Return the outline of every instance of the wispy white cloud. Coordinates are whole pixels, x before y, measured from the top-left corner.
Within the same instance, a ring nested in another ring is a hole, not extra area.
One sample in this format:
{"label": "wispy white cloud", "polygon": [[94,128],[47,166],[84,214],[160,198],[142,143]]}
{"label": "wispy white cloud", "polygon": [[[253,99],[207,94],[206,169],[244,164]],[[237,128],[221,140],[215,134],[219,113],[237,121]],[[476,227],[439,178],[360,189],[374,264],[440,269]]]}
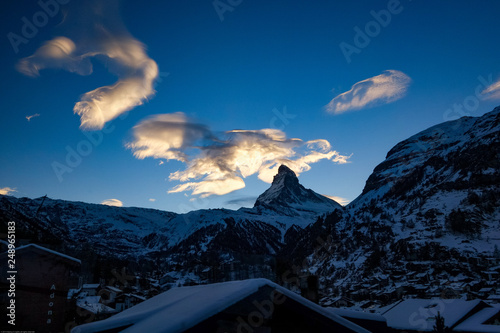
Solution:
{"label": "wispy white cloud", "polygon": [[150,198],[149,200],[150,202],[154,202],[157,200],[154,198]]}
{"label": "wispy white cloud", "polygon": [[37,113],[35,114],[24,117],[28,120],[28,123],[32,118],[40,116],[40,114]]}
{"label": "wispy white cloud", "polygon": [[17,191],[15,188],[5,187],[4,188],[0,188],[0,195],[8,195],[14,192],[18,192]]}
{"label": "wispy white cloud", "polygon": [[117,199],[107,199],[103,201],[100,203],[103,205],[118,207],[122,207],[123,206],[123,202]]}
{"label": "wispy white cloud", "polygon": [[481,95],[483,95],[485,99],[500,99],[500,80],[499,80],[486,87],[481,93]]}
{"label": "wispy white cloud", "polygon": [[327,195],[324,194],[322,195],[330,199],[335,201],[340,204],[344,206],[348,204],[351,201],[347,199],[342,197],[337,196]]}
{"label": "wispy white cloud", "polygon": [[325,108],[329,113],[340,114],[345,112],[357,110],[382,104],[387,104],[396,101],[404,96],[411,81],[410,77],[400,71],[394,70],[387,70],[381,74],[356,83],[352,86],[350,90],[339,95],[332,99]]}
{"label": "wispy white cloud", "polygon": [[257,197],[250,197],[246,196],[248,197],[241,197],[234,199],[229,200],[225,202],[226,205],[235,206],[239,208],[240,207],[249,207],[253,206],[257,199]]}
{"label": "wispy white cloud", "polygon": [[74,40],[64,36],[57,37],[45,43],[33,55],[19,61],[17,67],[20,72],[29,76],[38,76],[40,70],[47,68],[61,69],[83,75],[90,75],[93,70],[91,59],[95,58],[104,60],[110,72],[118,76],[118,81],[111,85],[101,87],[83,94],[72,110],[81,117],[81,129],[101,129],[105,123],[141,104],[149,98],[154,95],[154,82],[158,75],[158,66],[146,53],[144,45],[129,34],[123,26],[117,16],[116,2],[111,0],[106,2],[99,1],[85,2],[86,6],[73,11],[71,15],[80,16],[65,20],[70,22],[75,21],[83,22],[77,30],[81,32],[83,37]]}
{"label": "wispy white cloud", "polygon": [[169,193],[191,191],[193,195],[204,197],[215,194],[222,195],[245,187],[244,178],[256,174],[260,180],[270,183],[277,172],[279,165],[286,164],[297,174],[310,170],[312,164],[324,159],[339,163],[347,163],[349,156],[344,156],[333,150],[329,142],[325,140],[314,140],[305,142],[299,139],[289,139],[284,132],[274,129],[248,130],[233,130],[217,134],[213,132],[206,126],[189,119],[182,113],[156,115],[145,120],[134,127],[133,132],[134,139],[126,146],[133,150],[135,158],[143,159],[149,157],[180,161],[186,163],[186,169],[170,173],[169,180],[182,182],[170,190]]}

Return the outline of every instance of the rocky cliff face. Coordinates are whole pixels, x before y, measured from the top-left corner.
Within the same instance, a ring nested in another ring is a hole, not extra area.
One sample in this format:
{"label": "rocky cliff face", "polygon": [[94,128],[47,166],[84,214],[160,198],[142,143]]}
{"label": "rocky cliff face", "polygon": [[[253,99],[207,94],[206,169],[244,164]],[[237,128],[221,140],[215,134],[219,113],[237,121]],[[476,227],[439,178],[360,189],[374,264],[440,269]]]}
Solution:
{"label": "rocky cliff face", "polygon": [[214,258],[223,257],[227,260],[246,254],[274,255],[281,249],[285,232],[291,227],[300,229],[315,222],[318,216],[341,206],[335,202],[303,187],[299,182],[294,172],[285,166],[281,166],[270,188],[258,198],[254,208],[244,208],[237,211],[222,209],[200,210],[183,214],[131,207],[126,208],[40,198],[35,199],[0,196],[0,219],[5,223],[10,220],[16,220],[25,238],[38,243],[50,243],[54,245],[77,250],[90,248],[103,255],[123,258],[162,257],[168,260],[190,262],[193,255]]}
{"label": "rocky cliff face", "polygon": [[[495,255],[495,245],[500,244],[500,107],[478,118],[466,117],[434,126],[399,143],[390,150],[385,160],[376,167],[367,181],[362,194],[346,207],[344,212],[338,211],[307,227],[302,234],[295,236],[294,241],[289,243],[282,254],[294,253],[293,259],[296,263],[308,258],[309,262],[305,268],[322,276],[326,284],[340,286],[355,283],[374,275],[396,271],[418,270],[432,274],[443,273],[465,274],[471,278],[480,278],[480,272],[470,264],[472,257],[480,256],[484,258]],[[330,238],[327,247],[321,245],[321,251],[313,251],[319,244],[318,239]]]}

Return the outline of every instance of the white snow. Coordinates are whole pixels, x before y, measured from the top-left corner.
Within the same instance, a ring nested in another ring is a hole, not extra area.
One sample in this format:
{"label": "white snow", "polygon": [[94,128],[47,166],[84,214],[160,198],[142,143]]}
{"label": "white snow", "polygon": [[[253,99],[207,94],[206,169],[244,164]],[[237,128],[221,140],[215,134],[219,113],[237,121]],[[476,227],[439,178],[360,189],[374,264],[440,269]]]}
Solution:
{"label": "white snow", "polygon": [[175,288],[150,299],[116,315],[108,319],[76,327],[71,332],[87,333],[121,327],[132,324],[129,328],[124,329],[122,333],[141,333],[146,332],[165,333],[182,332],[196,325],[258,291],[260,287],[270,286],[288,298],[292,299],[330,319],[356,332],[368,333],[368,331],[299,296],[288,290],[265,279],[251,279],[253,280],[236,281],[188,287]]}
{"label": "white snow", "polygon": [[491,307],[483,309],[455,327],[452,331],[461,332],[482,332],[486,333],[495,332],[500,332],[500,325],[485,325],[484,322],[488,320],[494,316],[500,313],[500,308]]}
{"label": "white snow", "polygon": [[375,321],[386,322],[386,318],[379,314],[350,310],[338,308],[326,308],[331,311],[335,314],[345,318],[362,319],[366,320]]}
{"label": "white snow", "polygon": [[388,326],[393,328],[402,330],[427,331],[432,331],[435,324],[435,318],[438,313],[445,319],[445,326],[451,326],[466,315],[482,301],[480,300],[467,301],[459,299],[409,299],[401,302],[381,315],[387,319]]}

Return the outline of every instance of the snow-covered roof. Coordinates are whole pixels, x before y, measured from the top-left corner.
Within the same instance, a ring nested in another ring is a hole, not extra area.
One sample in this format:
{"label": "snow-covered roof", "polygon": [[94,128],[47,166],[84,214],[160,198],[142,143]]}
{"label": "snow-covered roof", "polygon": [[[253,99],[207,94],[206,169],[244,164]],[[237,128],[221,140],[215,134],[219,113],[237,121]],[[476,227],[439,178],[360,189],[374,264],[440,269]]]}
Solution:
{"label": "snow-covered roof", "polygon": [[29,244],[27,245],[21,246],[16,248],[16,251],[20,251],[24,249],[27,249],[31,247],[59,256],[76,262],[80,264],[81,264],[81,260],[77,259],[59,252],[34,244]]}
{"label": "snow-covered roof", "polygon": [[77,306],[90,312],[96,314],[101,314],[106,313],[108,314],[117,313],[118,311],[101,303],[100,303],[99,303],[77,302]]}
{"label": "snow-covered roof", "polygon": [[119,293],[124,292],[120,289],[112,286],[106,286],[106,290],[107,289],[114,292]]}
{"label": "snow-covered roof", "polygon": [[459,299],[409,299],[401,302],[382,314],[387,320],[387,325],[393,328],[403,330],[428,331],[432,331],[435,324],[435,317],[439,312],[445,321],[445,325],[450,327],[456,323],[468,313],[481,303],[481,300],[466,301]]}
{"label": "snow-covered roof", "polygon": [[78,298],[76,303],[79,307],[82,304],[91,304],[100,303],[101,297],[102,296],[86,296],[84,297]]}
{"label": "snow-covered roof", "polygon": [[154,297],[114,316],[105,320],[76,327],[72,332],[86,333],[102,331],[132,325],[122,331],[123,333],[148,332],[166,333],[177,332],[182,332],[198,324],[258,291],[261,287],[269,286],[291,299],[334,321],[355,332],[369,332],[364,329],[320,306],[266,279],[249,279],[251,280],[236,281],[204,285],[175,288]]}
{"label": "snow-covered roof", "polygon": [[80,289],[70,289],[68,290],[67,299],[71,299],[73,296],[74,295],[80,292],[82,290]]}
{"label": "snow-covered roof", "polygon": [[96,283],[97,284],[84,284],[82,285],[82,289],[96,289],[100,287],[100,284]]}
{"label": "snow-covered roof", "polygon": [[375,321],[386,322],[386,318],[379,314],[363,312],[363,311],[350,310],[346,309],[334,308],[329,308],[327,309],[331,311],[335,314],[345,318],[361,319],[366,320]]}
{"label": "snow-covered roof", "polygon": [[496,332],[496,333],[500,332],[500,325],[485,325],[484,323],[494,316],[500,313],[500,308],[489,307],[483,309],[461,323],[454,328],[453,331],[460,332],[484,332],[482,333]]}
{"label": "snow-covered roof", "polygon": [[487,300],[500,300],[500,295],[496,294],[495,294],[488,296]]}

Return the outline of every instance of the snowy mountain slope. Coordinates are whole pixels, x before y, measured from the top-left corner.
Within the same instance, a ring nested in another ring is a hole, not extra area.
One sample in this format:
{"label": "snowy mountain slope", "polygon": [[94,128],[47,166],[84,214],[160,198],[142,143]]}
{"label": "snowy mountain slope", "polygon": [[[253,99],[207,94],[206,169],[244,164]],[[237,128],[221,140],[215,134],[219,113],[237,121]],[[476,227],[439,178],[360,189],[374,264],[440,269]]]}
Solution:
{"label": "snowy mountain slope", "polygon": [[102,205],[40,198],[36,199],[19,198],[0,196],[0,216],[3,221],[10,220],[16,221],[19,228],[23,231],[27,238],[42,242],[47,242],[46,234],[50,234],[56,239],[72,243],[76,246],[83,242],[92,242],[97,251],[101,250],[110,253],[121,255],[136,251],[143,251],[142,239],[153,232],[168,224],[177,214],[158,210],[129,207],[114,207]]}
{"label": "snowy mountain slope", "polygon": [[472,278],[477,276],[468,259],[474,256],[491,256],[495,245],[500,243],[500,107],[478,118],[466,117],[429,128],[395,145],[368,179],[362,194],[346,207],[303,187],[291,169],[281,166],[269,189],[259,196],[253,208],[242,208],[236,211],[224,209],[199,210],[181,214],[138,208],[121,208],[51,199],[32,199],[0,196],[0,223],[16,220],[20,237],[70,250],[88,244],[99,254],[121,258],[149,258],[177,272],[183,271],[195,274],[217,269],[219,265],[238,261],[248,267],[257,265],[271,267],[270,261],[277,260],[278,271],[290,265],[320,275],[324,284],[337,288],[361,281],[369,276],[424,267],[429,272],[460,271]]}
{"label": "snowy mountain slope", "polygon": [[319,213],[323,213],[330,212],[336,209],[344,209],[341,205],[330,199],[318,194],[311,190],[306,188],[300,184],[294,172],[285,165],[281,165],[276,176],[274,178],[271,187],[258,197],[252,210],[257,211],[262,214],[271,214],[271,212],[276,212],[281,215],[285,215],[293,217],[298,216],[304,217],[308,219],[312,217],[317,217]]}
{"label": "snowy mountain slope", "polygon": [[[385,160],[376,167],[367,181],[362,194],[346,207],[345,211],[337,211],[307,227],[285,246],[281,255],[295,264],[306,261],[304,269],[322,276],[324,283],[337,287],[355,284],[385,272],[420,270],[435,272],[461,273],[470,278],[480,277],[470,258],[481,256],[485,258],[494,256],[495,245],[500,246],[500,106],[478,118],[467,117],[437,125],[421,132],[397,144],[389,152]],[[329,241],[326,246],[318,242],[317,238]]]}
{"label": "snowy mountain slope", "polygon": [[[341,206],[333,201],[304,188],[290,169],[282,166],[269,190],[264,193],[271,199],[265,205],[258,203],[255,208],[235,210],[215,209],[191,211],[185,214],[178,214],[156,210],[130,207],[113,207],[102,205],[39,198],[35,200],[5,196],[0,196],[0,216],[4,222],[11,219],[22,221],[20,228],[25,228],[27,238],[45,240],[50,236],[55,239],[66,239],[75,246],[84,242],[92,242],[96,251],[126,257],[135,257],[157,252],[170,253],[169,249],[185,250],[188,255],[192,252],[191,248],[198,248],[203,252],[217,249],[224,253],[241,251],[274,254],[282,244],[284,233],[292,226],[304,227],[315,221],[318,216]],[[221,239],[238,240],[239,247],[232,247],[233,241],[224,243]],[[270,198],[269,193],[273,193],[274,197]]]}
{"label": "snowy mountain slope", "polygon": [[[421,132],[398,144],[390,150],[385,161],[378,165],[367,181],[363,193],[348,206],[349,213],[358,219],[368,218],[372,221],[388,222],[399,237],[433,238],[437,235],[452,234],[474,238],[475,246],[470,246],[471,250],[486,250],[493,245],[480,240],[487,237],[500,240],[498,199],[500,182],[500,106],[494,110],[478,118],[466,117],[438,125]],[[451,242],[457,247],[462,238],[455,240],[444,237],[442,241]]]}

